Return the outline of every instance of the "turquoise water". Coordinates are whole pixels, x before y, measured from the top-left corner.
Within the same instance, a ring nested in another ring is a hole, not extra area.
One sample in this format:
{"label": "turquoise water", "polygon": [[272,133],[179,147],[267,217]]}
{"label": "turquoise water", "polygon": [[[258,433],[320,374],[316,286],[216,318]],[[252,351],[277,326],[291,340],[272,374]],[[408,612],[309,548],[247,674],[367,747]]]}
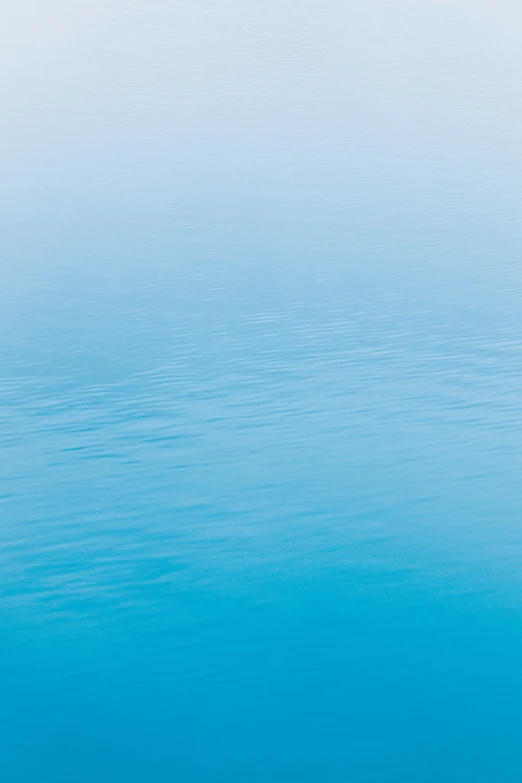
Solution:
{"label": "turquoise water", "polygon": [[511,782],[521,779],[520,704],[522,698],[521,261],[520,58],[512,8],[460,3],[423,9],[403,3],[344,6],[331,1],[323,5],[284,3],[276,8],[230,2],[206,7],[95,5],[77,19],[60,16],[24,48],[20,22],[10,108],[10,152],[3,216],[0,310],[1,409],[0,564],[0,778],[7,783],[170,782],[349,783]]}

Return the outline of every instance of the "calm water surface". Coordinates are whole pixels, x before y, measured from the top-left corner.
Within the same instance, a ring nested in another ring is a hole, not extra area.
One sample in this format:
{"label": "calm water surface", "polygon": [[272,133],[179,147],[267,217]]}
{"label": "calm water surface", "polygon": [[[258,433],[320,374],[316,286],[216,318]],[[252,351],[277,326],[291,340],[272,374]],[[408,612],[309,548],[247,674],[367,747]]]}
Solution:
{"label": "calm water surface", "polygon": [[517,6],[388,4],[284,3],[275,8],[229,1],[198,9],[157,3],[130,8],[116,1],[70,18],[51,3],[54,22],[29,43],[15,11],[10,23],[18,36],[10,103],[10,148],[3,216],[0,310],[1,408],[0,561],[0,778],[7,783],[169,782],[278,783],[508,783],[521,780],[520,711],[522,696],[522,332],[520,94],[522,63],[514,30]]}

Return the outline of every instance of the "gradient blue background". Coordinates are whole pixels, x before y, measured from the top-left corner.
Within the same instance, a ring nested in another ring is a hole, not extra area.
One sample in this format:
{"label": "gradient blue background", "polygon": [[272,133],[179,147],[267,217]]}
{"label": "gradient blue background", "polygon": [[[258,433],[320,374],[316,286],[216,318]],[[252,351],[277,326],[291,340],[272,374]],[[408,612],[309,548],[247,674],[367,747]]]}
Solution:
{"label": "gradient blue background", "polygon": [[3,783],[207,783],[440,783],[518,783],[521,778],[522,619],[521,350],[522,64],[519,5],[513,2],[295,2],[166,2],[23,2],[2,12],[0,79],[3,109],[0,256],[0,447],[0,778]]}

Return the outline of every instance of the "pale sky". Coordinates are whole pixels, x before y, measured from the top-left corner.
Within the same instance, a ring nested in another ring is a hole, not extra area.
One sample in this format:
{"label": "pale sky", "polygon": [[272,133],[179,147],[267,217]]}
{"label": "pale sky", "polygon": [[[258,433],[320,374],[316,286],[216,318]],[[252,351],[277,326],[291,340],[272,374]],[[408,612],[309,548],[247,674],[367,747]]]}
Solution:
{"label": "pale sky", "polygon": [[179,199],[184,192],[228,196],[248,190],[273,194],[297,188],[301,193],[327,182],[331,192],[353,196],[358,188],[378,192],[383,177],[418,186],[418,182],[475,178],[474,190],[519,181],[522,57],[519,38],[521,13],[519,3],[469,0],[367,0],[363,3],[337,0],[303,0],[133,1],[23,1],[4,6],[0,50],[0,73],[3,108],[2,130],[3,210],[8,219],[44,209],[51,201],[67,209],[78,200],[96,211],[105,199],[112,204],[129,199]]}

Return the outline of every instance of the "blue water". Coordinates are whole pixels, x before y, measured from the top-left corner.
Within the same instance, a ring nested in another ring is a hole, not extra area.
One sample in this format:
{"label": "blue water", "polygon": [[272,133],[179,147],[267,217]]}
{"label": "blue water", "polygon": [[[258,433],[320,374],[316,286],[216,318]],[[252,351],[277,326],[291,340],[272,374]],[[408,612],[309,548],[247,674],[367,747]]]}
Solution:
{"label": "blue water", "polygon": [[130,7],[116,1],[68,18],[51,2],[54,22],[26,41],[13,15],[15,87],[9,97],[10,154],[3,200],[0,308],[0,517],[0,780],[4,783],[208,783],[464,783],[521,780],[520,706],[522,698],[522,333],[520,85],[522,61],[510,9],[463,3],[422,9],[413,4],[281,4],[272,8],[228,0],[216,5]]}

